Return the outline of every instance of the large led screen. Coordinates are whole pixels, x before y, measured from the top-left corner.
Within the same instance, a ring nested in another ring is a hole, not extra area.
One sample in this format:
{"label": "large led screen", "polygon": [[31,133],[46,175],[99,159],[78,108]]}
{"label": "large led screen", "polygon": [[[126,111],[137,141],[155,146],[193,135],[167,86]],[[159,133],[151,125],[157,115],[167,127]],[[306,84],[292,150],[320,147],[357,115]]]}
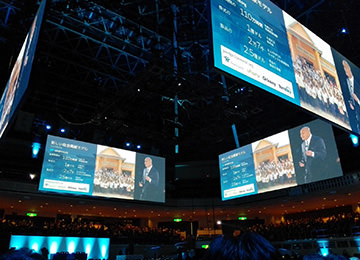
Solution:
{"label": "large led screen", "polygon": [[[211,8],[212,42],[213,47],[214,67],[231,75],[246,81],[318,115],[348,130],[360,133],[360,102],[358,98],[360,94],[360,87],[355,79],[344,72],[343,57],[339,54],[329,45],[289,15],[268,0],[257,1],[253,0],[210,0]],[[351,64],[352,71],[358,71],[358,68]]]}
{"label": "large led screen", "polygon": [[226,200],[295,186],[341,176],[342,171],[335,141],[331,125],[320,120],[316,120],[306,124],[274,135],[252,143],[220,155],[219,160],[222,200]]}
{"label": "large led screen", "polygon": [[113,198],[159,202],[165,202],[165,159],[160,157],[112,147],[100,145],[49,135],[47,139],[39,187],[39,191],[46,191],[66,193]]}
{"label": "large led screen", "polygon": [[40,5],[40,6],[29,31],[26,37],[16,61],[11,73],[3,94],[0,101],[0,138],[2,137],[9,123],[27,88],[36,47],[38,39],[43,16],[45,8],[46,0],[43,0]]}

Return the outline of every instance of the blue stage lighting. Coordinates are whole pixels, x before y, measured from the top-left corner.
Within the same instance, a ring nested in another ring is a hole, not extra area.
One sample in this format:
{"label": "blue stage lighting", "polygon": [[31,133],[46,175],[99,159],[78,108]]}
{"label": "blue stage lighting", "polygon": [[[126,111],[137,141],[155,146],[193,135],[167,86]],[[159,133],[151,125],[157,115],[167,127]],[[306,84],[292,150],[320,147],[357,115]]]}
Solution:
{"label": "blue stage lighting", "polygon": [[131,145],[131,143],[130,142],[126,142],[125,145],[126,147],[130,147]]}
{"label": "blue stage lighting", "polygon": [[352,142],[355,148],[356,147],[360,144],[359,143],[358,136],[354,135],[355,134],[350,134],[350,137]]}
{"label": "blue stage lighting", "polygon": [[347,28],[343,27],[341,29],[341,33],[344,34],[348,34],[348,32]]}
{"label": "blue stage lighting", "polygon": [[67,131],[63,128],[61,128],[60,131],[61,133],[65,133]]}
{"label": "blue stage lighting", "polygon": [[52,126],[47,124],[45,127],[47,130],[51,130]]}
{"label": "blue stage lighting", "polygon": [[33,158],[37,158],[39,152],[41,147],[41,144],[37,142],[33,142],[32,147],[32,156]]}
{"label": "blue stage lighting", "polygon": [[141,145],[137,145],[136,147],[137,149],[141,149]]}

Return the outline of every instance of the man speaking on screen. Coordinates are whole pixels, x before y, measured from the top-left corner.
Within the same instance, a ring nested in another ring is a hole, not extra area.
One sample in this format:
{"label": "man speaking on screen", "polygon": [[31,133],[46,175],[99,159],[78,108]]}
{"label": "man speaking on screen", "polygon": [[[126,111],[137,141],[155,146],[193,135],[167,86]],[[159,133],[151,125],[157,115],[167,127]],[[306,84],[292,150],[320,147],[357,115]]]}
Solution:
{"label": "man speaking on screen", "polygon": [[140,196],[140,200],[156,201],[158,192],[159,192],[159,174],[158,170],[154,167],[152,163],[152,159],[149,157],[144,158],[144,163],[145,167],[143,171],[142,179],[139,183],[140,188],[142,188],[142,190]]}
{"label": "man speaking on screen", "polygon": [[358,133],[360,132],[360,101],[359,99],[360,85],[354,78],[354,76],[351,68],[349,64],[346,60],[343,60],[342,62],[344,69],[346,77],[346,81],[347,89],[345,90],[344,97],[348,100],[348,104],[350,108],[349,114],[350,118],[350,123],[352,127],[352,130]]}
{"label": "man speaking on screen", "polygon": [[320,137],[312,135],[310,128],[306,126],[300,129],[300,136],[302,140],[301,147],[302,155],[302,159],[299,163],[299,166],[304,169],[303,178],[299,178],[301,183],[298,184],[308,183],[316,181],[323,179],[324,160],[325,160],[327,153],[325,144],[323,139]]}

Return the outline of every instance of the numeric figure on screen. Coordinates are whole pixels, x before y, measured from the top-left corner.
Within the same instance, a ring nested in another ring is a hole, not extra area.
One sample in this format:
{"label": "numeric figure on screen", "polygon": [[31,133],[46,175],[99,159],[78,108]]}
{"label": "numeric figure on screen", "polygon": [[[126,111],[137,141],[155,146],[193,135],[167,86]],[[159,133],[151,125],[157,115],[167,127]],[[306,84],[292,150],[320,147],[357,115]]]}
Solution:
{"label": "numeric figure on screen", "polygon": [[[349,113],[350,119],[350,123],[354,123],[352,125],[352,129],[357,132],[359,133],[360,131],[360,99],[359,101],[360,93],[360,85],[354,78],[351,68],[349,64],[346,60],[342,61],[343,66],[346,76],[346,83],[348,88],[349,96],[344,98],[348,98],[348,103],[351,110]],[[353,112],[353,116],[351,115],[351,111]]]}
{"label": "numeric figure on screen", "polygon": [[311,130],[308,126],[306,126],[300,129],[300,136],[302,140],[301,147],[302,156],[302,160],[299,162],[299,166],[304,169],[302,177],[298,179],[300,183],[298,184],[308,183],[319,180],[324,179],[323,173],[324,166],[324,161],[326,157],[327,153],[325,143],[321,137],[312,135]]}
{"label": "numeric figure on screen", "polygon": [[139,183],[139,187],[143,189],[142,190],[140,195],[140,199],[143,200],[147,200],[151,201],[157,199],[157,195],[159,191],[159,171],[154,167],[152,163],[152,159],[149,157],[145,157],[144,162],[145,168],[143,169],[142,178],[140,182]]}

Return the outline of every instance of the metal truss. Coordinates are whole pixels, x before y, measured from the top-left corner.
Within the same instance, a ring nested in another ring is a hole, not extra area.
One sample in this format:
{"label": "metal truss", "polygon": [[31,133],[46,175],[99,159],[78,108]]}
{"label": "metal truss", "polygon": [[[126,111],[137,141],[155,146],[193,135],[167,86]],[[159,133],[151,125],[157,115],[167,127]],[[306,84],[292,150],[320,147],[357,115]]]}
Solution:
{"label": "metal truss", "polygon": [[54,62],[68,64],[61,73],[65,73],[68,77],[72,72],[76,73],[76,77],[81,81],[98,80],[102,82],[102,86],[110,85],[115,86],[121,86],[130,81],[135,76],[137,72],[142,71],[148,66],[152,59],[152,47],[157,47],[169,51],[171,44],[170,40],[161,36],[155,32],[95,3],[85,1],[80,4],[72,8],[68,5],[62,10],[51,8],[46,19],[46,28],[41,38],[43,54],[51,58]]}
{"label": "metal truss", "polygon": [[10,16],[16,13],[16,12],[20,10],[12,4],[14,3],[7,3],[3,1],[0,1],[0,26],[6,26],[8,23]]}
{"label": "metal truss", "polygon": [[[20,10],[11,3],[7,3],[3,1],[0,1],[0,25],[1,31],[9,30],[8,28],[9,18]],[[1,33],[0,36],[0,42],[6,42],[7,39],[6,38],[5,33]]]}

